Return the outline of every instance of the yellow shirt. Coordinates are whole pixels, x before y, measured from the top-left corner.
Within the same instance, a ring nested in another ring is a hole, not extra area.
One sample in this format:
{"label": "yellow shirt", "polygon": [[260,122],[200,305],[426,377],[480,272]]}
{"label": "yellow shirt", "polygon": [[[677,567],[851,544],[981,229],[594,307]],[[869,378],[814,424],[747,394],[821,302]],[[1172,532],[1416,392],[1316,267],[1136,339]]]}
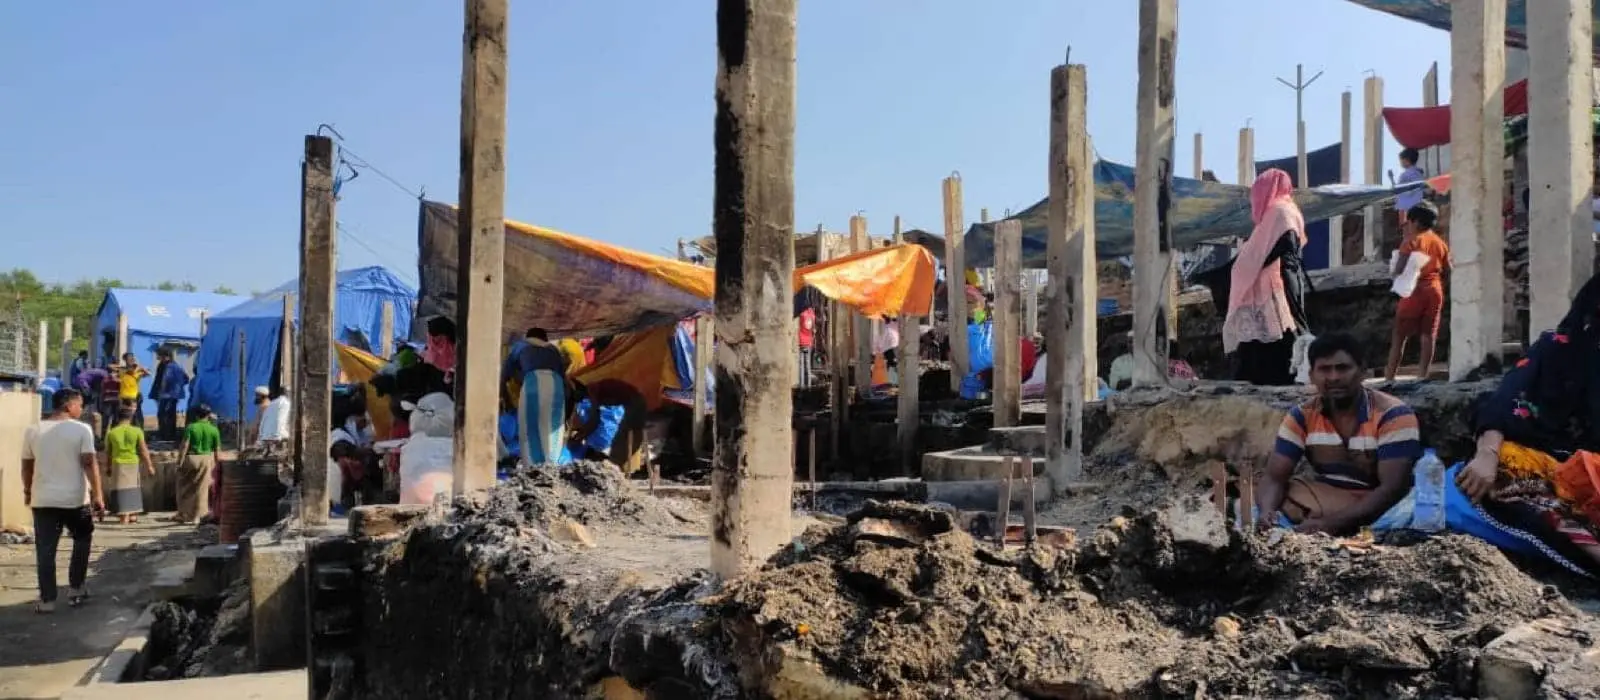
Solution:
{"label": "yellow shirt", "polygon": [[119,390],[119,398],[124,400],[137,399],[141,393],[139,381],[149,374],[141,367],[122,370],[118,372]]}
{"label": "yellow shirt", "polygon": [[569,376],[577,370],[587,365],[586,356],[582,345],[578,340],[571,338],[564,338],[557,341],[557,347],[567,359],[568,363],[567,372]]}

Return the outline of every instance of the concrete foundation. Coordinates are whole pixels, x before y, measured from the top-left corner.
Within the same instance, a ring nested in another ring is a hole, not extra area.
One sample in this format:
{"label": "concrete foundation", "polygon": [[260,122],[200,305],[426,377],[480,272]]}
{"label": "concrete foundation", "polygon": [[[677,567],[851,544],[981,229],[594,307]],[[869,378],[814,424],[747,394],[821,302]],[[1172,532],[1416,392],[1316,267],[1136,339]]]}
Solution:
{"label": "concrete foundation", "polygon": [[304,667],[306,658],[305,576],[304,572],[305,540],[293,537],[279,537],[272,532],[263,530],[252,533],[241,541],[240,553],[251,588],[251,650],[257,669],[274,670]]}

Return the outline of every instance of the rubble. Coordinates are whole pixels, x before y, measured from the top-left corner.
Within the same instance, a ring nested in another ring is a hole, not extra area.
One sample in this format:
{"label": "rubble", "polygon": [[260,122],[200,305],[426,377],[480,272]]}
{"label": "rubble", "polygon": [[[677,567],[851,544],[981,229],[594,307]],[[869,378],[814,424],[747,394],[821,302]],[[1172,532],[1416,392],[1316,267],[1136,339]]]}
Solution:
{"label": "rubble", "polygon": [[141,679],[154,681],[232,675],[254,670],[248,647],[250,636],[250,589],[247,579],[236,580],[218,599],[166,601],[155,604],[152,610],[153,622],[141,660],[144,671]]}
{"label": "rubble", "polygon": [[[1468,537],[1444,536],[1409,547],[1332,548],[1330,538],[1289,533],[1276,541],[1225,529],[1209,505],[1193,499],[1102,526],[1076,548],[995,551],[961,531],[947,514],[918,506],[871,504],[842,527],[812,529],[797,552],[779,556],[761,573],[735,582],[710,603],[735,649],[756,650],[735,658],[747,677],[765,678],[765,692],[777,696],[775,669],[806,668],[868,696],[894,698],[1104,697],[1440,697],[1475,694],[1474,660],[1498,655],[1505,626],[1545,618],[1580,626],[1586,618],[1557,593],[1522,573],[1490,546]],[[1540,656],[1551,677],[1578,678],[1594,661],[1569,640],[1567,652]]]}
{"label": "rubble", "polygon": [[[1201,496],[1172,496],[1036,547],[999,549],[968,534],[965,515],[934,507],[871,501],[842,521],[813,525],[754,574],[723,584],[704,572],[706,519],[698,503],[650,498],[607,465],[585,465],[518,476],[479,500],[460,499],[447,517],[425,519],[399,535],[366,539],[361,587],[363,629],[358,697],[635,697],[644,697],[1015,698],[1259,697],[1264,698],[1456,697],[1477,695],[1486,682],[1565,698],[1598,692],[1591,618],[1476,538],[1444,535],[1405,546],[1284,533],[1271,537],[1232,530]],[[1536,620],[1542,635],[1516,632]]]}

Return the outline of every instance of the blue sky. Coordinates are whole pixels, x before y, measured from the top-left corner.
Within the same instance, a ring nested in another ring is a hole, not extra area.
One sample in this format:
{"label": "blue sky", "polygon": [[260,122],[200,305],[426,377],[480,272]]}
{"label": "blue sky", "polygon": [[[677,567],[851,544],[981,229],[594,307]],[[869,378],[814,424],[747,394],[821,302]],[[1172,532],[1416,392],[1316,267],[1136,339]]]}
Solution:
{"label": "blue sky", "polygon": [[[462,2],[370,0],[259,2],[84,0],[0,3],[0,109],[0,267],[27,266],[49,281],[113,275],[135,283],[173,280],[263,291],[297,274],[299,166],[303,137],[323,123],[335,125],[351,150],[409,188],[452,203],[457,191]],[[1048,71],[1066,55],[1088,66],[1090,130],[1102,157],[1133,163],[1137,1],[802,0],[799,23],[796,227],[844,229],[851,214],[863,210],[874,233],[887,233],[896,213],[911,227],[940,228],[940,178],[961,171],[968,219],[1026,207],[1047,191]],[[710,233],[715,3],[708,0],[518,0],[511,16],[507,212],[510,217],[652,252],[670,252],[676,239]],[[1177,71],[1178,174],[1190,173],[1192,133],[1205,133],[1207,166],[1234,180],[1238,129],[1252,121],[1259,159],[1293,154],[1294,94],[1273,79],[1292,76],[1296,62],[1326,73],[1305,95],[1310,148],[1337,141],[1339,93],[1355,92],[1358,142],[1362,78],[1371,69],[1385,77],[1388,105],[1420,105],[1422,75],[1438,60],[1448,94],[1448,35],[1339,0],[1185,0],[1180,7]],[[345,186],[338,208],[340,268],[383,263],[416,280],[414,198],[371,171]]]}

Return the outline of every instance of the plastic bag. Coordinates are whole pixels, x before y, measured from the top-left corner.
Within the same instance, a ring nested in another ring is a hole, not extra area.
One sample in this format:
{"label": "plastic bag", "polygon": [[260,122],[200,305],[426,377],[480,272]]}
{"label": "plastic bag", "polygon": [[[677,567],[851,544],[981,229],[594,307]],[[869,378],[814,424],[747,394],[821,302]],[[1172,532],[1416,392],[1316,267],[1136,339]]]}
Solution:
{"label": "plastic bag", "polygon": [[968,345],[969,373],[961,380],[960,391],[961,398],[970,399],[978,399],[985,390],[984,384],[979,375],[983,372],[993,368],[993,322],[968,324]]}
{"label": "plastic bag", "polygon": [[[1408,298],[1414,293],[1423,267],[1431,260],[1430,256],[1420,252],[1413,252],[1409,254],[1404,270],[1395,278],[1390,291],[1403,298]],[[1399,250],[1393,255],[1398,256]]]}
{"label": "plastic bag", "polygon": [[425,435],[433,437],[452,438],[454,426],[454,404],[450,395],[442,392],[435,392],[423,396],[414,403],[403,402],[403,407],[410,411],[409,426],[413,436]]}
{"label": "plastic bag", "polygon": [[425,435],[413,435],[400,450],[400,503],[431,505],[438,493],[450,494],[453,489],[453,439],[449,437],[437,437]]}
{"label": "plastic bag", "polygon": [[1292,351],[1291,370],[1299,384],[1310,384],[1309,373],[1311,364],[1309,358],[1309,346],[1315,340],[1315,336],[1308,332],[1304,332],[1296,338]]}

